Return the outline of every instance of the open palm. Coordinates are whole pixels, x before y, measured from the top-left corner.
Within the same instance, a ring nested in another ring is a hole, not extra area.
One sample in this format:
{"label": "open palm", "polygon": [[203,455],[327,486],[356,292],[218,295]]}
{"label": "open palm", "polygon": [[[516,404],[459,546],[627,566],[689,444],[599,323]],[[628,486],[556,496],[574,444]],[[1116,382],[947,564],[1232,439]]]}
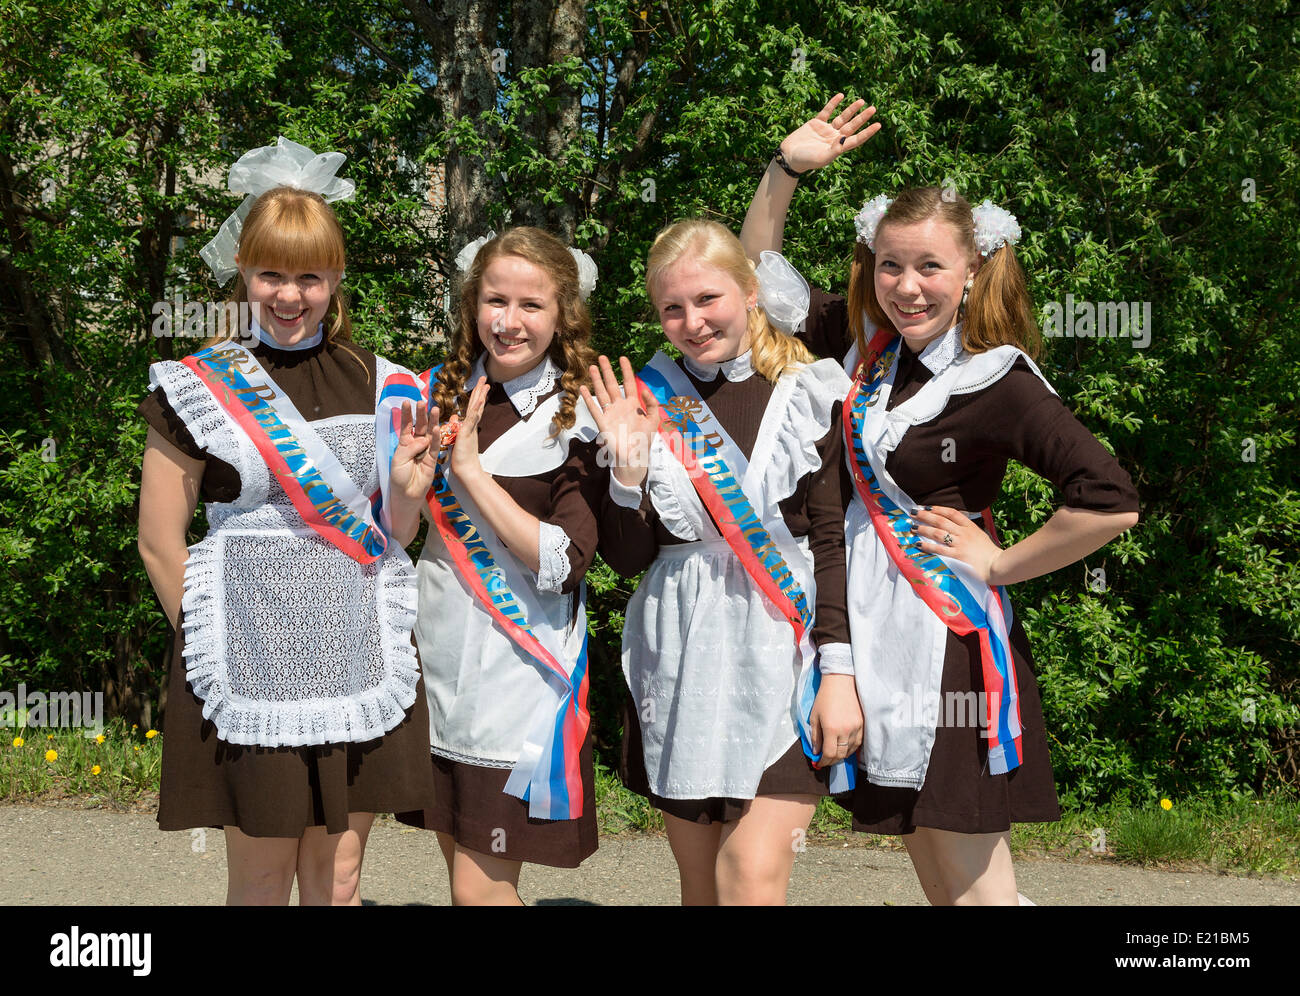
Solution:
{"label": "open palm", "polygon": [[787,137],[781,144],[782,153],[792,169],[801,172],[824,167],[845,152],[860,147],[882,127],[877,122],[862,130],[877,109],[873,106],[864,108],[865,100],[856,100],[843,111],[831,118],[832,112],[844,98],[843,93],[834,95],[820,112]]}

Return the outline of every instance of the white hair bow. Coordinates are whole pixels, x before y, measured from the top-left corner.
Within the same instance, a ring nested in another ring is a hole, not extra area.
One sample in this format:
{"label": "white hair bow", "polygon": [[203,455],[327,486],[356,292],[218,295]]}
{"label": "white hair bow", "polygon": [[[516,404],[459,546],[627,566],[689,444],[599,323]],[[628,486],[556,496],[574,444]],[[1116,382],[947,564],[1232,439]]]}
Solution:
{"label": "white hair bow", "polygon": [[220,286],[238,271],[234,259],[244,221],[258,196],[272,189],[284,186],[318,194],[327,202],[350,199],[355,193],[355,185],[351,180],[335,177],[336,172],[346,160],[346,156],[340,152],[315,153],[307,147],[279,136],[276,145],[256,148],[246,153],[231,167],[228,184],[230,192],[247,194],[238,208],[224,221],[216,235],[199,253],[211,270]]}
{"label": "white hair bow", "polygon": [[[577,265],[579,294],[582,300],[586,301],[596,286],[598,270],[594,260],[584,251],[569,246],[569,251]],[[455,262],[458,270],[463,274],[468,272],[482,247],[496,237],[495,231],[490,230],[487,234],[467,244],[457,255]]]}
{"label": "white hair bow", "polygon": [[788,334],[793,334],[806,319],[810,306],[810,288],[803,276],[779,253],[771,251],[762,251],[755,272],[758,282],[758,303],[763,309],[772,325]]}

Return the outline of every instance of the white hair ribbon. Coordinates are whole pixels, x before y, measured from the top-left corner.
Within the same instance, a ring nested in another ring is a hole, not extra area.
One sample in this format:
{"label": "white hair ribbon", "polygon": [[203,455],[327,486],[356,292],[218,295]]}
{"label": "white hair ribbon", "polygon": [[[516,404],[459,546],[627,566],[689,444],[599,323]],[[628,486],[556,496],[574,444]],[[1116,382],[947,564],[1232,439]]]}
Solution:
{"label": "white hair ribbon", "polygon": [[793,334],[806,319],[810,306],[810,288],[803,276],[779,253],[771,251],[762,251],[755,272],[758,282],[758,302],[773,325],[787,334]]}
{"label": "white hair ribbon", "polygon": [[[567,250],[572,256],[578,269],[578,288],[581,299],[585,302],[596,286],[598,271],[594,260],[584,251],[571,247]],[[459,272],[463,274],[468,272],[481,248],[496,237],[495,231],[490,230],[487,234],[467,244],[456,256],[455,264]]]}
{"label": "white hair ribbon", "polygon": [[247,194],[244,201],[223,223],[216,235],[199,253],[221,285],[238,271],[234,259],[244,221],[258,196],[277,187],[289,187],[318,194],[327,202],[350,199],[355,193],[355,185],[351,180],[335,177],[336,172],[346,160],[346,156],[338,152],[316,153],[304,146],[279,136],[276,145],[256,148],[244,154],[230,169],[228,185],[231,192]]}

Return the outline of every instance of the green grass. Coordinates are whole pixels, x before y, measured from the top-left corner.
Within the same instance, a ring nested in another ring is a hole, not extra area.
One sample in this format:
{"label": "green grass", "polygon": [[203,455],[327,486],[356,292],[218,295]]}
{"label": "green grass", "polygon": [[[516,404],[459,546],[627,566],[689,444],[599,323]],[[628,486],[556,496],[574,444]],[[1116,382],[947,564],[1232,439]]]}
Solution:
{"label": "green grass", "polygon": [[104,725],[101,742],[88,730],[0,727],[0,801],[21,801],[78,796],[102,804],[127,807],[146,792],[157,792],[161,761],[161,736],[148,737],[146,732],[116,720]]}
{"label": "green grass", "polygon": [[[1263,798],[1241,797],[1224,803],[1192,799],[1173,801],[1167,811],[1154,799],[1145,805],[1115,805],[1065,812],[1057,823],[1014,825],[1010,844],[1016,856],[1111,861],[1154,867],[1177,865],[1248,874],[1300,877],[1300,798],[1278,795]],[[148,796],[158,790],[163,738],[115,720],[105,725],[102,743],[82,731],[0,728],[0,801],[52,801],[72,798],[85,805],[124,808],[151,802]],[[598,762],[595,771],[597,815],[602,835],[663,834],[663,817],[643,798],[625,789],[614,772]],[[812,843],[901,849],[900,838],[852,833],[849,814],[830,799],[822,799],[810,824],[809,837]],[[46,760],[50,749],[58,756]]]}

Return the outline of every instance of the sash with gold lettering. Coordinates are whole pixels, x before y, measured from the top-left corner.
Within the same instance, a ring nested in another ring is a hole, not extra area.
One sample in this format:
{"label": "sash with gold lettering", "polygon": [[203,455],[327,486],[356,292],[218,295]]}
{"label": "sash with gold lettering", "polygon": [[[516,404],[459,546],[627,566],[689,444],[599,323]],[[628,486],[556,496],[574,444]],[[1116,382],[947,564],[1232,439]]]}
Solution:
{"label": "sash with gold lettering", "polygon": [[[503,791],[528,802],[530,817],[551,820],[580,818],[584,806],[580,754],[589,726],[585,588],[580,592],[575,618],[566,634],[551,627],[515,557],[505,548],[468,496],[458,496],[448,463],[451,445],[442,446],[433,484],[425,498],[434,523],[449,553],[459,581],[504,632],[538,667],[554,694],[552,700],[539,702],[527,726],[522,750]],[[420,388],[426,398],[430,395],[437,367],[420,375]]]}
{"label": "sash with gold lettering", "polygon": [[[663,353],[657,353],[639,375],[640,383],[656,397],[663,414],[658,433],[686,470],[698,496],[718,530],[757,587],[790,623],[802,664],[798,684],[799,735],[804,752],[815,763],[821,756],[812,748],[810,715],[821,678],[811,637],[816,594],[811,566],[776,508],[771,509],[768,519],[761,519],[743,488],[749,466],[746,458],[677,365]],[[853,788],[856,764],[841,760],[830,769],[830,788],[836,794]],[[806,564],[806,586],[790,568],[791,564]]]}
{"label": "sash with gold lettering", "polygon": [[[893,382],[901,336],[891,330],[879,330],[869,344],[866,357],[857,364],[851,391],[843,407],[843,431],[856,493],[867,509],[875,531],[894,565],[922,600],[949,629],[960,636],[978,632],[987,715],[988,773],[1000,775],[1021,765],[1022,736],[1015,668],[1010,647],[1011,604],[1004,586],[991,587],[981,582],[965,562],[924,552],[912,539],[913,519],[907,510],[919,507],[894,482],[885,467],[886,453],[876,445],[883,433],[884,410]],[[986,508],[981,514],[996,542],[991,513]]]}
{"label": "sash with gold lettering", "polygon": [[[198,376],[222,407],[249,437],[307,526],[358,563],[369,564],[381,558],[387,546],[388,536],[375,520],[370,499],[361,493],[336,457],[249,350],[236,342],[223,342],[206,348],[180,361]],[[386,480],[386,467],[380,465],[380,481]]]}

